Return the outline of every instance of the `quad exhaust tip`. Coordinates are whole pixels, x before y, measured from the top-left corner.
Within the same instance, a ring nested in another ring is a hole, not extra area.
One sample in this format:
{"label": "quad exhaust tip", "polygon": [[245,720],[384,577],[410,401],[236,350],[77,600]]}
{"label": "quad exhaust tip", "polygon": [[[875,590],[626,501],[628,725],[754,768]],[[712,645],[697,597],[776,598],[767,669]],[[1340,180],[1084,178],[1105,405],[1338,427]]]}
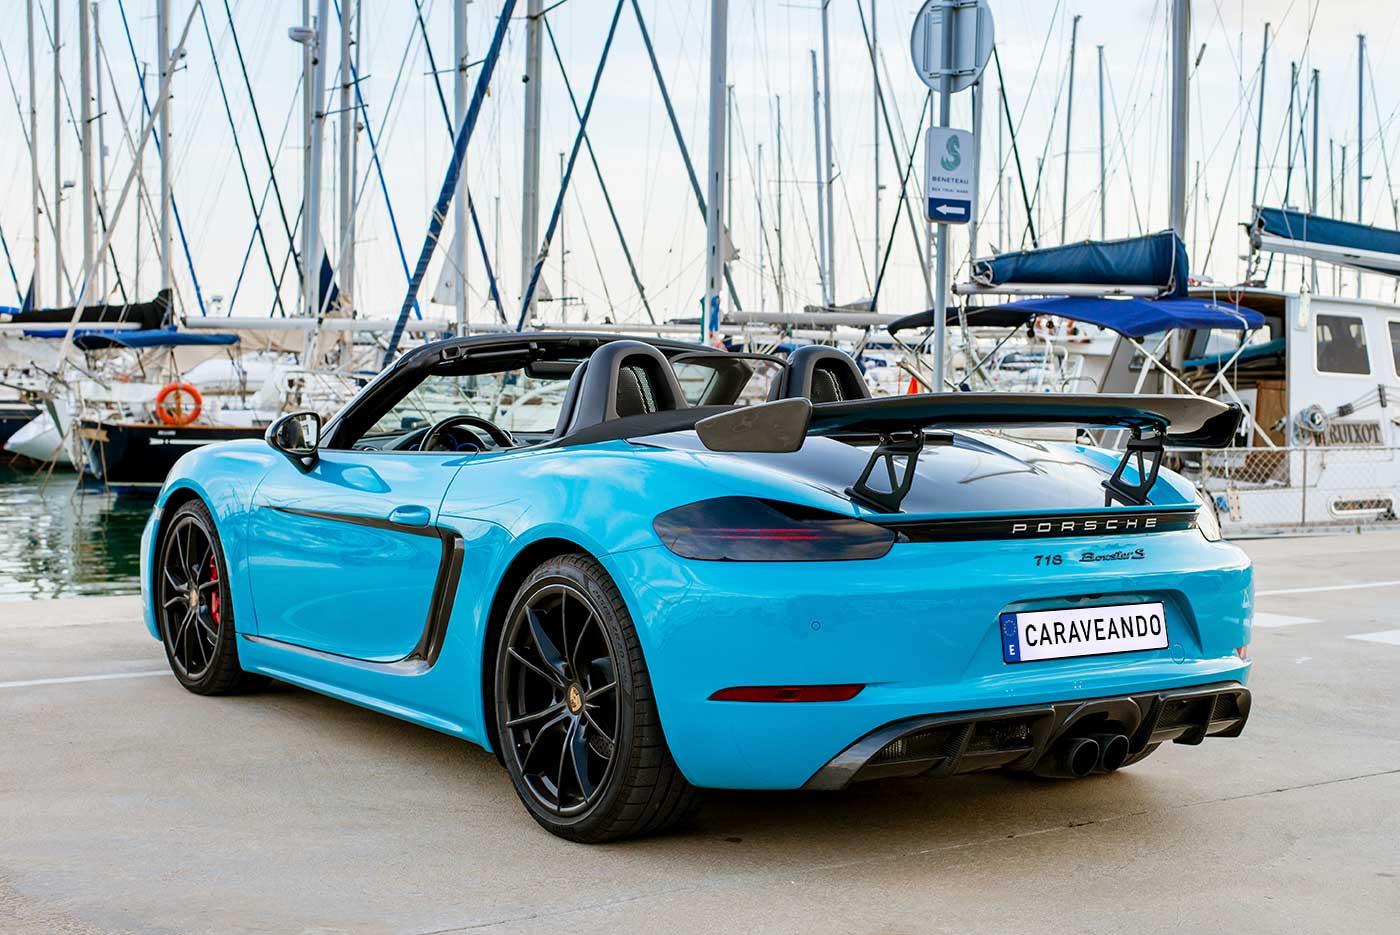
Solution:
{"label": "quad exhaust tip", "polygon": [[1053,748],[1049,756],[1045,757],[1035,768],[1036,774],[1050,778],[1081,778],[1093,772],[1099,763],[1100,755],[1100,745],[1095,739],[1083,736],[1071,736],[1063,739]]}
{"label": "quad exhaust tip", "polygon": [[1092,739],[1098,744],[1099,753],[1096,771],[1107,773],[1115,771],[1123,765],[1128,755],[1129,749],[1129,740],[1124,734],[1096,734]]}
{"label": "quad exhaust tip", "polygon": [[1125,735],[1104,733],[1085,736],[1070,736],[1063,738],[1035,768],[1034,772],[1038,775],[1050,778],[1082,778],[1094,773],[1110,773],[1120,768],[1126,760],[1129,750],[1129,741]]}

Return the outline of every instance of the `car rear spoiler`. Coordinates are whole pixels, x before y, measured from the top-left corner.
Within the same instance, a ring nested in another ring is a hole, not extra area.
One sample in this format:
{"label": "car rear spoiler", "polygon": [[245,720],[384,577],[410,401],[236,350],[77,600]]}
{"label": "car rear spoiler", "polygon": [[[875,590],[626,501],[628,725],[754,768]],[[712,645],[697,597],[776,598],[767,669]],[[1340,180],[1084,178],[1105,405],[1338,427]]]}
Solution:
{"label": "car rear spoiler", "polygon": [[[991,393],[949,393],[889,397],[812,405],[807,399],[790,399],[727,411],[701,419],[694,426],[701,441],[710,450],[738,452],[790,452],[800,449],[807,436],[872,436],[879,441],[861,478],[848,492],[880,508],[896,512],[913,481],[914,467],[928,431],[977,428],[994,429],[1063,426],[1091,429],[1126,429],[1130,434],[1122,462],[1105,485],[1107,502],[1143,503],[1157,475],[1164,446],[1218,448],[1230,444],[1243,416],[1238,406],[1200,397],[1090,394]],[[882,460],[888,469],[891,490],[882,491],[869,487],[870,474]],[[1137,464],[1137,482],[1124,481],[1123,474],[1133,459]],[[895,458],[904,459],[902,476],[896,476]]]}
{"label": "car rear spoiler", "polygon": [[1118,428],[1161,437],[1165,446],[1223,448],[1234,438],[1242,416],[1238,406],[1199,397],[1085,394],[997,393],[951,393],[897,396],[813,405],[805,399],[792,399],[731,410],[701,419],[695,429],[708,449],[720,451],[796,451],[806,435],[891,435],[920,431],[979,428],[994,429],[1054,426],[1071,426],[1090,429]]}

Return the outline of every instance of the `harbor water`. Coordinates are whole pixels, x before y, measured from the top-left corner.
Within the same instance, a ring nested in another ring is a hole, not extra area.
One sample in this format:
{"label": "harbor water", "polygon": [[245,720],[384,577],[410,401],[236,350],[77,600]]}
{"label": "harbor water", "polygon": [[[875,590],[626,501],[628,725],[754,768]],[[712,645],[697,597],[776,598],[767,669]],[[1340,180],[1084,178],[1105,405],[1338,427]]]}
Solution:
{"label": "harbor water", "polygon": [[74,472],[47,472],[20,463],[0,465],[0,601],[138,593],[139,538],[151,505],[149,500],[129,500],[96,490],[81,489]]}

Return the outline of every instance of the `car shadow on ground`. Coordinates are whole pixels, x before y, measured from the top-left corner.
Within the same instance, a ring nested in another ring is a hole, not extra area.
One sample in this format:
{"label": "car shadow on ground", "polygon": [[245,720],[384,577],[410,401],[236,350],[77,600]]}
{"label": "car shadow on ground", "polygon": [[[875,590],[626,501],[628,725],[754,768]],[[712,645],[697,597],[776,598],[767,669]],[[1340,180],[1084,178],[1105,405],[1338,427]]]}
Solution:
{"label": "car shadow on ground", "polygon": [[[1182,779],[1173,769],[1169,778],[1153,775],[1151,761],[1113,775],[1063,782],[997,772],[938,779],[897,779],[857,784],[839,792],[705,790],[699,813],[668,834],[627,846],[661,850],[676,858],[688,854],[709,862],[718,850],[738,844],[780,847],[800,841],[805,851],[854,857],[873,850],[938,850],[1144,814],[1178,801]],[[415,785],[439,789],[464,811],[503,809],[495,821],[518,825],[521,832],[567,847],[535,826],[516,799],[509,778],[493,754],[472,743],[288,685],[276,682],[265,691],[235,699],[238,704],[256,705],[293,714],[299,723],[314,722],[320,738],[342,748],[345,763],[367,759],[411,772]]]}

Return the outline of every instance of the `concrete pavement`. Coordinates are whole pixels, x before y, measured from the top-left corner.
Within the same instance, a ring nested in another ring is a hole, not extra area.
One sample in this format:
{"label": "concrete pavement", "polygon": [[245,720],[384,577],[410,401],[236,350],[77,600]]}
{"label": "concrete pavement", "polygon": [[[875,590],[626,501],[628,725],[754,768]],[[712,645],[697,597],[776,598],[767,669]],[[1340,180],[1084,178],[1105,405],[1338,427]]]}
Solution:
{"label": "concrete pavement", "polygon": [[1400,920],[1400,632],[1400,533],[1246,542],[1256,562],[1260,623],[1253,640],[1255,707],[1243,738],[1164,749],[1122,774],[1058,784],[996,775],[864,784],[840,794],[713,794],[693,824],[665,838],[601,847],[574,846],[550,837],[525,816],[495,758],[462,742],[293,688],[217,700],[188,695],[166,674],[162,648],[145,634],[134,597],[0,604],[0,932],[579,932],[1194,932],[1398,932]]}

